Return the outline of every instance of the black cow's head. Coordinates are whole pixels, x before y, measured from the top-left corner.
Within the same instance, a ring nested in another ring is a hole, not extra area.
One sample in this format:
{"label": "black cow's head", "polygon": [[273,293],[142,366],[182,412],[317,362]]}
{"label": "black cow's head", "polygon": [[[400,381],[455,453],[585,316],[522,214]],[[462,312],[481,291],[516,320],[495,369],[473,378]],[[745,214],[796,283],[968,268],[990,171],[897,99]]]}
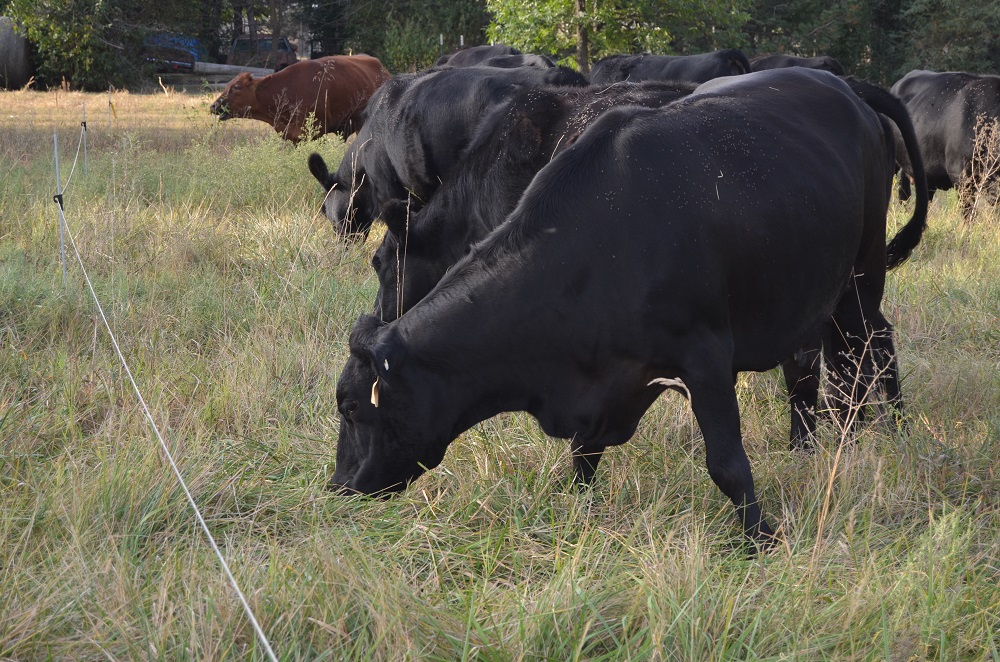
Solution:
{"label": "black cow's head", "polygon": [[356,323],[350,337],[350,357],[339,378],[336,392],[337,404],[341,419],[334,474],[328,488],[344,493],[383,494],[400,491],[427,470],[436,467],[442,460],[450,438],[432,401],[434,389],[409,383],[406,375],[405,354],[392,329],[373,316],[363,315]]}
{"label": "black cow's head", "polygon": [[337,173],[330,173],[324,160],[318,153],[313,153],[309,156],[308,163],[310,171],[323,187],[326,194],[323,203],[323,211],[338,233],[346,236],[357,235],[366,236],[375,216],[367,203],[367,189],[364,184],[365,173],[362,167],[355,168],[351,161],[356,161],[356,154],[350,148]]}

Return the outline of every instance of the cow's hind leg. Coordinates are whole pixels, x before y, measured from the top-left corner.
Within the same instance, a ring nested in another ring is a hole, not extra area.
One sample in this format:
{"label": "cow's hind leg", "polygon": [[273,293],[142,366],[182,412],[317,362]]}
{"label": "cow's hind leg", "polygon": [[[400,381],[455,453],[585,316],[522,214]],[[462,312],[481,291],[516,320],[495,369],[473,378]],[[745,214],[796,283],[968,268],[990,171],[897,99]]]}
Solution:
{"label": "cow's hind leg", "polygon": [[861,277],[855,277],[855,288],[851,288],[838,305],[824,343],[824,353],[828,368],[830,386],[827,398],[834,404],[845,437],[858,424],[866,420],[866,408],[872,401],[872,391],[880,385],[886,394],[886,403],[899,416],[902,410],[902,401],[893,341],[893,328],[878,308],[879,303],[871,293],[877,291],[881,299],[881,285],[876,289]]}
{"label": "cow's hind leg", "polygon": [[[693,412],[705,439],[707,468],[712,479],[724,494],[732,501],[745,535],[760,547],[770,547],[774,542],[774,532],[764,519],[756,497],[750,464],[743,446],[740,427],[740,419],[735,387],[730,373],[731,356],[727,355],[729,366],[721,365],[714,371],[704,364],[686,372],[682,377],[689,390]],[[706,355],[698,352],[698,358],[705,359]]]}
{"label": "cow's hind leg", "polygon": [[873,333],[873,353],[877,378],[885,397],[884,402],[880,407],[888,424],[897,427],[904,425],[903,410],[903,402],[900,384],[897,358],[894,343],[894,334],[893,327],[879,311],[878,318],[878,323]]}
{"label": "cow's hind leg", "polygon": [[824,342],[824,351],[828,374],[827,398],[833,409],[841,429],[842,436],[846,438],[852,436],[856,427],[865,417],[864,407],[872,386],[873,372],[865,359],[871,355],[869,347],[871,339],[866,330],[865,325],[845,324],[845,315],[835,316],[828,340]]}
{"label": "cow's hind leg", "polygon": [[816,414],[819,397],[820,367],[822,348],[821,340],[817,338],[815,342],[800,350],[791,358],[781,363],[787,389],[791,412],[790,445],[791,450],[800,450],[812,447],[816,428]]}

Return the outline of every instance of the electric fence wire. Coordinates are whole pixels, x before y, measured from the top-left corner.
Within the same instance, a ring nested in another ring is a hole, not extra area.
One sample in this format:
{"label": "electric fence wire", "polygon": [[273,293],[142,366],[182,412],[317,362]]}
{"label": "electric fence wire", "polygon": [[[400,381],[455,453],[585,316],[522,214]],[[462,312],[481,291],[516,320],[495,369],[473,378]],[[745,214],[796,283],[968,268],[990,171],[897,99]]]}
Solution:
{"label": "electric fence wire", "polygon": [[[240,588],[198,507],[196,502],[187,485],[180,470],[160,432],[122,352],[90,279],[65,216],[63,196],[70,183],[76,164],[75,158],[65,185],[58,184],[58,146],[55,151],[56,164],[57,194],[53,197],[59,208],[60,227],[68,238],[85,281],[114,349],[152,429],[198,522],[242,605],[243,609],[268,657],[273,662],[277,662],[277,658],[248,601]],[[82,134],[81,141],[78,145],[76,157],[79,157]]]}

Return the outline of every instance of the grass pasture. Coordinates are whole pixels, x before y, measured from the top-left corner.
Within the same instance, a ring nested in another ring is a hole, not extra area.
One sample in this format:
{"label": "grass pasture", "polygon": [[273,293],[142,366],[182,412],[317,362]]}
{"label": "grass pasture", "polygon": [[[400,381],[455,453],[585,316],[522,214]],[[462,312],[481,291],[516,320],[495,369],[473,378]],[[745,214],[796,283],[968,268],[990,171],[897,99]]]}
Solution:
{"label": "grass pasture", "polygon": [[[651,408],[631,443],[607,451],[592,492],[568,490],[568,444],[545,438],[529,416],[505,415],[481,423],[453,444],[443,464],[394,500],[345,499],[326,494],[338,426],[334,392],[352,322],[371,307],[377,283],[368,263],[381,229],[364,246],[341,243],[318,212],[321,191],[304,164],[313,149],[338,164],[343,145],[329,137],[296,148],[284,143],[265,124],[241,119],[221,124],[207,112],[212,93],[114,94],[110,120],[107,95],[0,91],[0,659],[265,660],[261,647],[179,487],[111,345],[70,246],[64,285],[60,265],[52,134],[58,133],[63,181],[73,164],[84,102],[88,113],[88,171],[79,160],[65,198],[67,222],[99,299],[146,402],[224,555],[280,660],[685,660],[774,659],[1000,660],[1000,221],[988,215],[966,224],[953,193],[934,200],[928,233],[909,262],[890,275],[884,311],[896,327],[910,431],[864,428],[858,443],[838,451],[838,431],[824,424],[817,453],[795,455],[787,450],[788,409],[779,373],[741,376],[739,383],[745,440],[767,517],[782,528],[785,544],[762,559],[748,559],[732,545],[740,536],[729,504],[707,475],[700,435],[682,398],[666,395]],[[899,224],[907,210],[894,202],[890,221]]]}

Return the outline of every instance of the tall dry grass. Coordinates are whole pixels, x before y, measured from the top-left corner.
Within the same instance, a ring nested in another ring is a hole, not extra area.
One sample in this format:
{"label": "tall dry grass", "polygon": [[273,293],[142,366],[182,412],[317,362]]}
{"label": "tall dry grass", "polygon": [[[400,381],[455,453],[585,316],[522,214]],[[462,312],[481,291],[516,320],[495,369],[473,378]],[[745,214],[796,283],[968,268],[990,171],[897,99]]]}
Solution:
{"label": "tall dry grass", "polygon": [[[262,650],[167,466],[72,261],[64,286],[59,265],[51,133],[57,131],[64,160],[79,134],[79,107],[88,104],[89,169],[85,177],[78,168],[66,197],[67,220],[125,357],[211,529],[281,659],[895,659],[1000,659],[1000,482],[996,467],[1000,424],[1000,234],[996,222],[964,223],[954,194],[934,201],[928,234],[910,261],[890,276],[884,310],[896,326],[910,432],[865,427],[857,444],[837,451],[838,430],[824,423],[813,455],[787,452],[788,407],[777,373],[742,376],[739,383],[745,438],[767,515],[781,526],[785,544],[763,559],[747,559],[732,545],[739,535],[730,506],[708,477],[700,435],[683,400],[667,395],[652,408],[631,443],[608,452],[592,491],[569,490],[567,445],[546,439],[526,415],[502,415],[478,425],[453,444],[444,463],[394,500],[338,499],[323,490],[334,463],[336,378],[347,356],[346,334],[357,315],[371,309],[376,284],[368,263],[378,232],[364,246],[340,243],[318,211],[321,192],[304,165],[313,148],[338,163],[343,146],[332,137],[293,149],[262,124],[242,120],[219,125],[206,111],[214,94],[117,95],[110,128],[98,110],[108,95],[0,93],[0,596],[0,659],[263,659]],[[891,221],[900,224],[907,210],[894,206]]]}
{"label": "tall dry grass", "polygon": [[965,176],[958,186],[958,195],[963,204],[966,218],[971,221],[979,220],[985,223],[997,223],[997,206],[1000,201],[1000,145],[1000,119],[978,115],[974,129],[974,142],[973,157],[968,166]]}

